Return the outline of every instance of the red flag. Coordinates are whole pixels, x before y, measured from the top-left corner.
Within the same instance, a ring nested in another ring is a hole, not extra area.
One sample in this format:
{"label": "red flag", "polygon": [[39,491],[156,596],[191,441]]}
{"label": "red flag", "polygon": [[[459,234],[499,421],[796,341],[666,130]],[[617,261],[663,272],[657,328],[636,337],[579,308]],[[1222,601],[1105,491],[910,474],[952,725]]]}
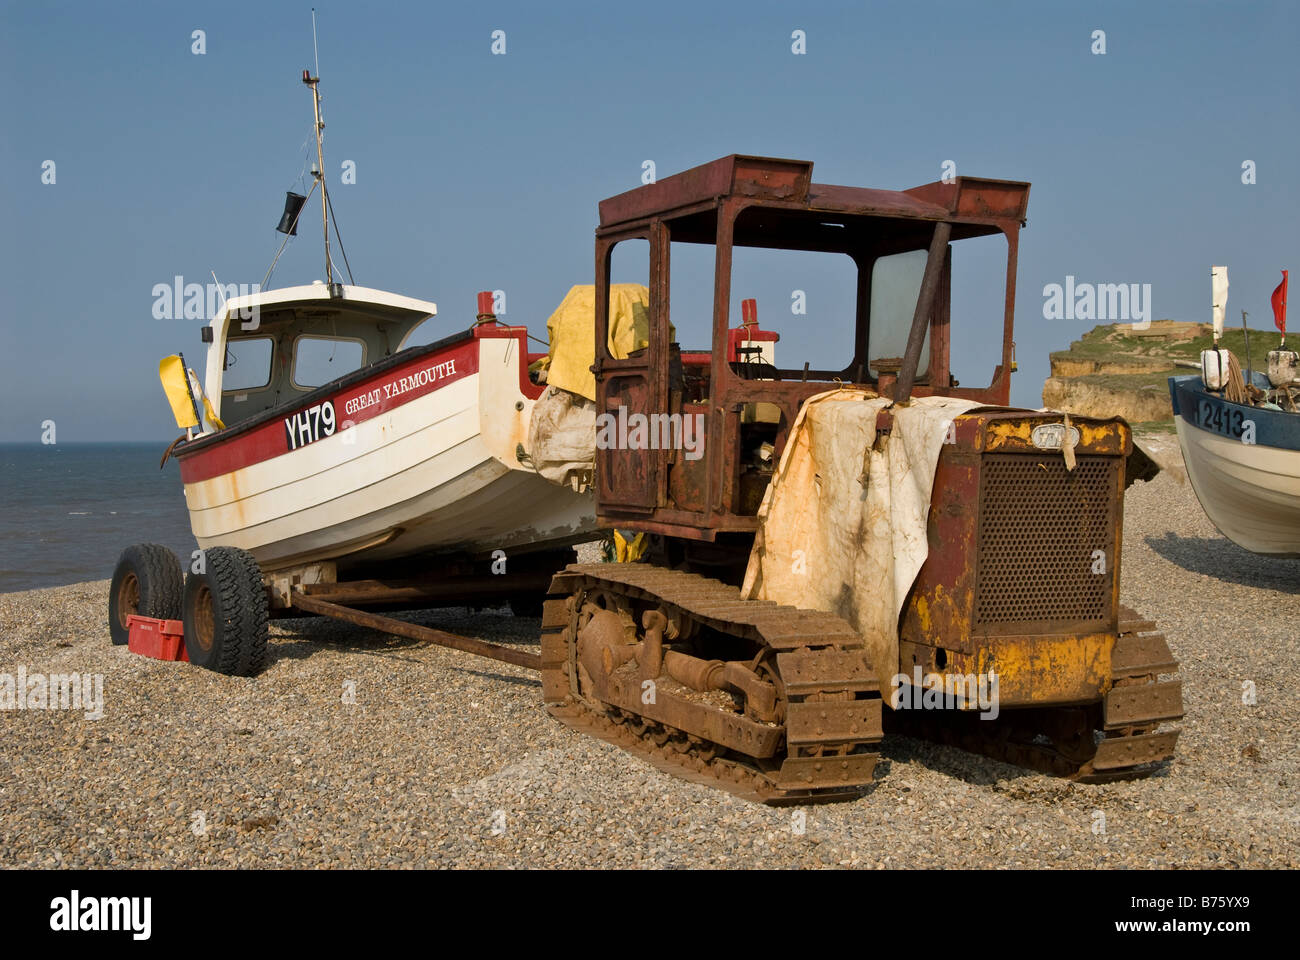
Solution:
{"label": "red flag", "polygon": [[1282,270],[1282,282],[1278,285],[1278,289],[1273,291],[1273,323],[1278,324],[1278,329],[1282,331],[1282,340],[1286,340],[1287,336],[1287,272]]}

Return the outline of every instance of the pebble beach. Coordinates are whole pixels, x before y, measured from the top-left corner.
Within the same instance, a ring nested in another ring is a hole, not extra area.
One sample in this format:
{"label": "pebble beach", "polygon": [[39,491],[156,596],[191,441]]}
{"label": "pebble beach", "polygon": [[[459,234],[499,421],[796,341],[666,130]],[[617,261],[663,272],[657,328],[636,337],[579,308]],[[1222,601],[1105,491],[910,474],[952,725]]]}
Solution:
{"label": "pebble beach", "polygon": [[[1159,624],[1181,664],[1186,715],[1175,761],[1150,779],[1101,785],[1078,785],[945,747],[904,738],[885,739],[874,785],[853,803],[770,809],[676,779],[605,743],[579,735],[546,715],[537,678],[526,670],[324,619],[272,620],[269,667],[257,678],[236,678],[137,656],[110,644],[106,624],[108,580],[0,595],[0,672],[102,674],[103,717],[89,720],[79,710],[0,710],[0,867],[407,867],[1126,868],[1300,867],[1300,701],[1293,688],[1300,669],[1300,561],[1251,556],[1216,533],[1187,484],[1175,438],[1167,433],[1142,440],[1165,470],[1152,482],[1133,485],[1125,500],[1122,601]],[[411,620],[449,631],[536,650],[539,620],[514,618],[507,609],[481,612],[457,608],[409,614]]]}

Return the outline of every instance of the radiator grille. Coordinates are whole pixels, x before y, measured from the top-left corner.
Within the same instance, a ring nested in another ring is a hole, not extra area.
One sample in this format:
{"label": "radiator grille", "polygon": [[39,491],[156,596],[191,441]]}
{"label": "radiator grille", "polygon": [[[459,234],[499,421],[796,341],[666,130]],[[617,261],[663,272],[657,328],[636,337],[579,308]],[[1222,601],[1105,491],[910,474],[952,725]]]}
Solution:
{"label": "radiator grille", "polygon": [[[1114,618],[1113,591],[1116,564],[1115,539],[1119,501],[1119,458],[1079,456],[1074,471],[1067,471],[1062,456],[988,455],[982,459],[981,475],[976,624],[987,631],[1055,621],[1107,623]],[[1104,574],[1093,573],[1098,549],[1104,552]]]}

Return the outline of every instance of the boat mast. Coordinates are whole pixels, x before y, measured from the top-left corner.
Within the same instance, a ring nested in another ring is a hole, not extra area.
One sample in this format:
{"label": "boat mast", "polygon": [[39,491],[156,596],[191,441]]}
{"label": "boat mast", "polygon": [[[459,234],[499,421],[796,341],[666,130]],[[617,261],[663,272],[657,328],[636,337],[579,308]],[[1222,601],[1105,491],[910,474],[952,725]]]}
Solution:
{"label": "boat mast", "polygon": [[314,52],[316,60],[316,76],[312,76],[308,70],[303,70],[303,82],[312,89],[315,119],[315,134],[318,162],[314,176],[320,185],[322,194],[322,217],[326,264],[326,283],[332,285],[332,264],[329,235],[329,205],[325,180],[323,156],[322,135],[324,124],[321,118],[320,98],[318,86],[319,82],[319,64],[316,37],[316,28],[315,11],[313,7],[312,11]]}

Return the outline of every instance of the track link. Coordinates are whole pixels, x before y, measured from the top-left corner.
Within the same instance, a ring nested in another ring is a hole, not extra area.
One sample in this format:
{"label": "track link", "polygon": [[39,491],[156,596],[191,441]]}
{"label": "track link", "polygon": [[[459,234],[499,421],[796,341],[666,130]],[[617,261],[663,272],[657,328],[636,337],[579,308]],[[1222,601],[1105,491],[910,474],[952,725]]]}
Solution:
{"label": "track link", "polygon": [[[859,636],[844,620],[833,615],[766,602],[741,600],[738,589],[705,577],[646,564],[574,564],[554,577],[543,614],[542,688],[548,711],[567,725],[628,750],[669,773],[769,805],[856,799],[870,783],[878,757],[875,748],[882,736],[880,691]],[[677,635],[701,638],[744,652],[747,665],[776,690],[776,708],[772,718],[750,718],[728,694],[705,695],[674,681],[665,671],[655,678],[649,703],[636,660],[628,659],[594,684],[579,652],[580,641],[594,611],[616,611],[625,625],[628,644],[635,644],[639,619],[651,611],[662,613]]]}

